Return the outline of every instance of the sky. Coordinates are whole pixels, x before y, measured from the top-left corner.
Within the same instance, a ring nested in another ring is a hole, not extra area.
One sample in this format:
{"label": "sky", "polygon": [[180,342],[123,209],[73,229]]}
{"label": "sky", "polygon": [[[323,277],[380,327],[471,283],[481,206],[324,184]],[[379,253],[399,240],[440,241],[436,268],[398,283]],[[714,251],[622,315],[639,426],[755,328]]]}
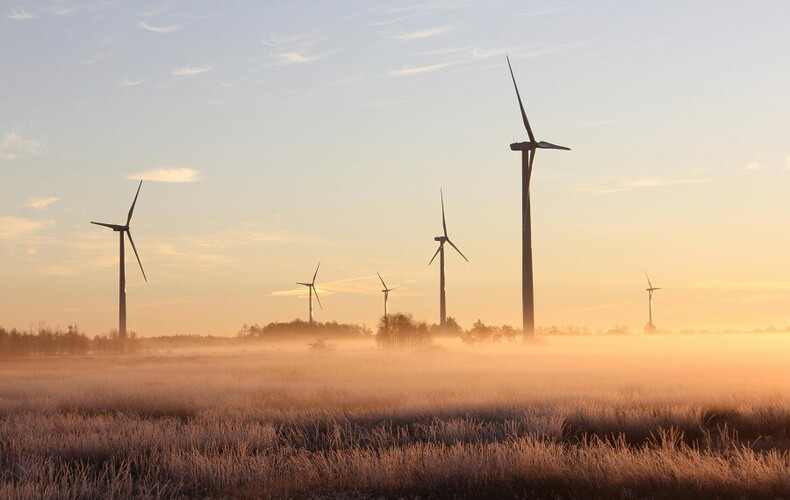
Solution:
{"label": "sky", "polygon": [[470,260],[449,251],[446,264],[448,314],[468,328],[475,321],[520,326],[520,156],[508,144],[526,139],[505,57],[508,53],[536,138],[570,147],[572,151],[543,151],[537,155],[531,187],[537,326],[578,325],[597,330],[624,324],[637,333],[647,321],[646,270],[654,286],[655,325],[668,330],[784,327],[790,325],[790,132],[786,121],[790,115],[790,3],[783,1],[560,2],[448,0],[374,2],[42,0],[0,0],[0,327],[77,326],[93,335],[117,328],[118,236],[88,221],[123,223],[139,180],[144,180],[130,228],[149,282],[145,282],[127,243],[128,325],[141,335],[192,334],[233,335],[245,324],[307,319],[307,295],[294,282],[308,281],[321,260],[317,283],[323,306],[316,320],[375,324],[384,309],[378,271],[391,288],[390,309],[438,323],[438,262],[428,265],[441,230],[440,192],[443,188],[449,236]]}

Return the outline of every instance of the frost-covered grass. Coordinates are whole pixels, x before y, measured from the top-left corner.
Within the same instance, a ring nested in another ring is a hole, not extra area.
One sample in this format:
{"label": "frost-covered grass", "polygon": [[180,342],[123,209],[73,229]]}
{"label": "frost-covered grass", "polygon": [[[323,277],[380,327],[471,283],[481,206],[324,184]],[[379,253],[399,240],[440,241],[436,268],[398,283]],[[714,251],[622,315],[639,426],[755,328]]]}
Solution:
{"label": "frost-covered grass", "polygon": [[0,362],[0,498],[197,497],[283,498],[287,497],[376,498],[380,497],[539,498],[789,498],[790,489],[790,336],[718,336],[699,337],[553,339],[542,345],[468,350],[455,345],[413,353],[383,353],[371,345],[339,343],[338,351],[316,355],[304,343],[250,346],[246,352],[180,352],[156,356],[37,359]]}

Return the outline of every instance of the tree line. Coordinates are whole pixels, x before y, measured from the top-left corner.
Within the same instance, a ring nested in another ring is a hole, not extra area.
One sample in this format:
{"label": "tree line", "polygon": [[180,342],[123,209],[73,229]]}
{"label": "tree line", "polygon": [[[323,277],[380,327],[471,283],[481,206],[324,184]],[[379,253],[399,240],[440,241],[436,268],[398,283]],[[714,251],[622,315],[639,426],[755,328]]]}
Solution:
{"label": "tree line", "polygon": [[100,354],[106,354],[126,352],[131,353],[137,352],[140,348],[140,340],[135,333],[131,331],[125,342],[121,342],[116,331],[90,338],[75,325],[69,325],[65,330],[39,325],[37,329],[20,330],[15,328],[8,330],[0,326],[0,357],[6,358],[15,357],[48,356],[70,356],[85,355],[93,353]]}

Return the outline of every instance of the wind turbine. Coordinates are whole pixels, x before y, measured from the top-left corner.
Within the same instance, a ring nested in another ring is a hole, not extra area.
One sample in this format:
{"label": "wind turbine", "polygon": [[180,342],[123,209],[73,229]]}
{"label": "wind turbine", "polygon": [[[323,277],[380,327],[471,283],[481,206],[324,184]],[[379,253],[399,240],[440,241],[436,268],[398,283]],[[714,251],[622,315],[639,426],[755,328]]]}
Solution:
{"label": "wind turbine", "polygon": [[442,211],[442,215],[443,235],[435,237],[434,240],[439,242],[439,246],[429,263],[429,266],[439,254],[440,258],[440,326],[443,333],[446,329],[446,308],[445,285],[445,261],[444,244],[448,243],[468,262],[468,260],[460,250],[448,237],[445,215],[442,190],[440,188],[440,192]]}
{"label": "wind turbine", "polygon": [[384,287],[382,291],[384,294],[384,314],[385,330],[388,330],[388,296],[389,292],[397,288],[397,287],[392,288],[388,288],[386,284],[383,279],[379,273],[377,273],[383,286]]}
{"label": "wind turbine", "polygon": [[646,332],[654,332],[656,329],[653,323],[652,314],[652,300],[653,292],[662,288],[653,287],[648,275],[645,270],[645,274],[648,282],[648,288],[645,290],[648,291],[649,297],[649,321],[645,328]]}
{"label": "wind turbine", "polygon": [[91,221],[91,223],[109,228],[119,233],[120,241],[120,263],[119,286],[119,338],[122,344],[125,342],[127,336],[126,323],[125,258],[124,235],[128,236],[130,242],[133,249],[145,281],[147,282],[147,278],[145,274],[137,251],[130,232],[130,223],[143,180],[141,180],[131,206],[128,213],[127,220],[125,225],[113,224]]}
{"label": "wind turbine", "polygon": [[508,57],[507,61],[516,92],[524,125],[529,137],[529,141],[510,144],[511,151],[522,151],[522,285],[523,337],[524,343],[535,339],[534,317],[534,299],[531,236],[531,215],[529,191],[530,182],[535,155],[537,149],[549,149],[570,150],[570,148],[536,140],[527,118]]}
{"label": "wind turbine", "polygon": [[317,275],[318,270],[320,266],[320,260],[313,276],[311,283],[297,282],[297,284],[308,287],[309,291],[309,324],[313,325],[314,321],[313,316],[313,308],[312,304],[313,292],[315,292],[315,296],[322,311],[323,310],[322,305],[315,286],[315,282]]}

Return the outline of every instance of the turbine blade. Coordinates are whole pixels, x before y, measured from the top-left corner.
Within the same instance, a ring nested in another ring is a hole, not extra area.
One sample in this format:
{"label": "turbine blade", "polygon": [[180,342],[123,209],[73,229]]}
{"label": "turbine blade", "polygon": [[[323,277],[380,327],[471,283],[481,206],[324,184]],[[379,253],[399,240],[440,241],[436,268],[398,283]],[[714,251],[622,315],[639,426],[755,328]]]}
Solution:
{"label": "turbine blade", "polygon": [[381,282],[385,289],[387,289],[387,287],[383,279],[379,273],[377,272],[378,277],[379,277]]}
{"label": "turbine blade", "polygon": [[442,241],[439,246],[436,252],[433,256],[431,260],[429,261],[429,265],[432,263],[441,250],[444,243]]}
{"label": "turbine blade", "polygon": [[142,180],[141,180],[138,186],[138,188],[132,204],[128,213],[127,221],[126,222],[126,226],[128,227],[130,223],[138,196],[139,196],[140,189],[142,184]]}
{"label": "turbine blade", "polygon": [[308,287],[312,285],[310,283],[296,282],[296,284],[304,286],[308,286]]}
{"label": "turbine blade", "polygon": [[139,255],[137,251],[131,234],[129,230],[125,230],[128,237],[136,257],[140,268],[144,278],[147,283],[147,278],[144,271]]}
{"label": "turbine blade", "polygon": [[441,204],[442,212],[442,222],[443,226],[444,236],[447,237],[447,230],[445,217],[445,213],[443,199],[443,192],[441,188],[440,189]]}
{"label": "turbine blade", "polygon": [[562,146],[557,145],[543,141],[539,141],[537,145],[538,148],[547,149],[570,150],[570,148]]}
{"label": "turbine blade", "polygon": [[320,308],[323,310],[319,295],[318,296],[317,290],[314,285],[311,285]]}
{"label": "turbine blade", "polygon": [[652,284],[646,271],[645,270],[645,274],[648,282],[649,288],[653,289]]}
{"label": "turbine blade", "polygon": [[465,256],[452,241],[448,239],[447,241],[463,258],[468,262],[469,262],[467,258]]}
{"label": "turbine blade", "polygon": [[311,283],[312,284],[314,285],[316,279],[317,273],[319,269],[320,265],[320,261],[319,261]]}
{"label": "turbine blade", "polygon": [[91,224],[93,224],[101,226],[110,228],[114,230],[118,227],[117,225],[106,223],[97,222],[91,221]]}
{"label": "turbine blade", "polygon": [[513,81],[519,104],[522,117],[524,124],[529,136],[530,142],[536,142],[534,135],[528,121],[517,86],[510,62],[508,56],[506,56],[511,75]]}

